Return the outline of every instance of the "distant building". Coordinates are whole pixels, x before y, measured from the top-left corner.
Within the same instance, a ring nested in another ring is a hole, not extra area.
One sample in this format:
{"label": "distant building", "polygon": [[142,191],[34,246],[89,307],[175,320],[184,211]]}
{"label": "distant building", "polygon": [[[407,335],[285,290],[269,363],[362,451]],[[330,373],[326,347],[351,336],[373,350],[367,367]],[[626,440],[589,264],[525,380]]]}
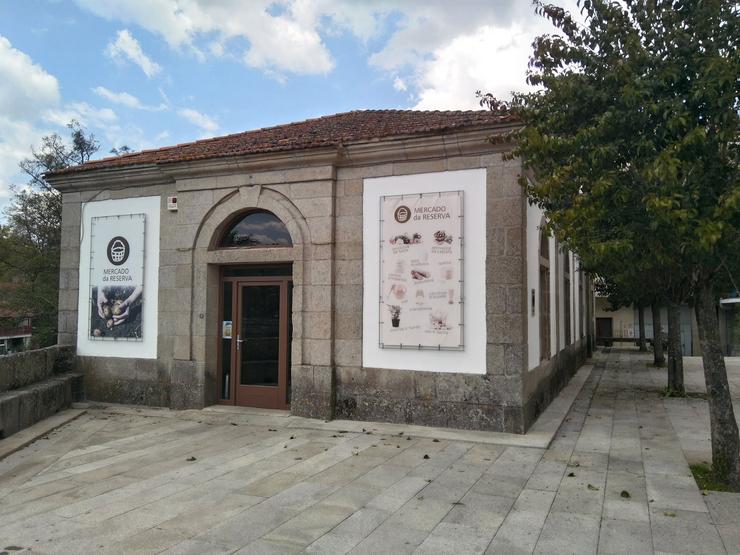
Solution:
{"label": "distant building", "polygon": [[[3,355],[27,349],[29,346],[32,333],[31,319],[23,314],[9,308],[0,297],[0,355]],[[0,290],[7,290],[13,287],[13,284],[0,284]]]}
{"label": "distant building", "polygon": [[[626,339],[633,339],[637,342],[639,335],[639,316],[637,307],[630,306],[612,310],[607,298],[595,295],[596,345],[624,344]],[[740,356],[740,298],[735,294],[719,300],[717,311],[720,327],[720,341],[725,356]],[[683,356],[701,356],[701,348],[695,314],[693,308],[687,305],[681,305],[681,343]],[[653,340],[654,334],[651,309],[648,305],[644,310],[645,335],[648,340]],[[661,307],[661,329],[664,335],[668,334],[667,308]]]}
{"label": "distant building", "polygon": [[723,349],[726,356],[740,356],[740,296],[736,290],[725,298],[720,299],[719,304],[720,338]]}

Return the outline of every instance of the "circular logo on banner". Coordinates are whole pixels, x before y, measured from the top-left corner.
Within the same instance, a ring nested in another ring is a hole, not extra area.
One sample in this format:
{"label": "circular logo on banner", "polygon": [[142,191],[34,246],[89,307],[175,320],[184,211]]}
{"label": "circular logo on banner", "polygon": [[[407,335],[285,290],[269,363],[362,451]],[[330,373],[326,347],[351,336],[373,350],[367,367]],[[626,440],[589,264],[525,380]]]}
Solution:
{"label": "circular logo on banner", "polygon": [[395,220],[399,223],[406,223],[410,219],[411,215],[411,211],[406,205],[401,205],[395,210],[394,215]]}
{"label": "circular logo on banner", "polygon": [[130,250],[128,241],[123,236],[117,236],[112,238],[108,244],[107,251],[107,256],[110,262],[114,265],[119,266],[125,263],[129,256]]}

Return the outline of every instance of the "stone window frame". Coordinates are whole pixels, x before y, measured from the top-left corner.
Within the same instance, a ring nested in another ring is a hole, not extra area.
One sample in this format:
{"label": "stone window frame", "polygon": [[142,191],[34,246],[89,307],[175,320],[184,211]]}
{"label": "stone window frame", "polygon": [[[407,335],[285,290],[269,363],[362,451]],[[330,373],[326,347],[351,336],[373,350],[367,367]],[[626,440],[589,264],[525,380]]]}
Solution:
{"label": "stone window frame", "polygon": [[564,329],[565,345],[567,346],[571,344],[573,339],[572,320],[572,293],[570,252],[565,248],[562,249],[564,260],[563,266],[564,296]]}
{"label": "stone window frame", "polygon": [[540,355],[540,362],[551,358],[551,325],[550,270],[549,235],[545,230],[545,219],[543,218],[539,227],[540,231],[539,250],[539,321]]}

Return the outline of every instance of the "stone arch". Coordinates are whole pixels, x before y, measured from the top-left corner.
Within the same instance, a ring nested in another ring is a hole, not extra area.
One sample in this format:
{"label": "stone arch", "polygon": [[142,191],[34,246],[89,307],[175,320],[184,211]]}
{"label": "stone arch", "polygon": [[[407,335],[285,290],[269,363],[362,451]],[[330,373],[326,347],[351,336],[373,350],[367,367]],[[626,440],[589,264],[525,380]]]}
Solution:
{"label": "stone arch", "polygon": [[279,218],[286,226],[291,236],[293,246],[309,244],[311,240],[309,228],[303,215],[291,200],[281,193],[270,188],[257,186],[250,186],[233,190],[223,196],[204,217],[194,239],[193,250],[216,250],[218,241],[225,228],[234,217],[251,209],[261,209],[269,211]]}
{"label": "stone arch", "polygon": [[[204,367],[204,380],[211,380],[215,388],[216,369],[216,338],[219,330],[218,315],[219,267],[224,264],[271,263],[291,262],[293,270],[293,289],[292,308],[293,334],[291,361],[293,367],[303,362],[303,344],[304,284],[311,241],[310,229],[302,213],[291,200],[279,191],[267,187],[255,186],[246,186],[228,192],[222,196],[204,216],[195,235],[192,248],[192,260],[191,289],[193,293],[190,316],[191,359]],[[282,221],[291,236],[292,246],[254,247],[219,249],[219,241],[226,227],[240,214],[256,209],[269,211]],[[211,402],[215,401],[215,391],[208,393]]]}

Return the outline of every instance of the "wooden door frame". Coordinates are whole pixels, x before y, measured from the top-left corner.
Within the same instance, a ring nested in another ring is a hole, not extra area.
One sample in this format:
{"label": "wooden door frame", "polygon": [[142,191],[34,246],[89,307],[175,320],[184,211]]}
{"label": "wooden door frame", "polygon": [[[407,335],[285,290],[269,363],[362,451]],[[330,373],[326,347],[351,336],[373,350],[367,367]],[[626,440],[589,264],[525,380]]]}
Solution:
{"label": "wooden door frame", "polygon": [[[292,337],[289,337],[291,327],[290,322],[292,315],[288,309],[292,306],[289,297],[293,280],[291,269],[286,266],[286,275],[266,276],[251,276],[241,277],[224,275],[226,269],[235,267],[235,265],[222,265],[219,271],[218,326],[216,337],[217,346],[216,369],[216,385],[217,393],[216,404],[237,406],[238,359],[236,345],[236,341],[238,326],[238,310],[241,285],[280,285],[280,354],[279,383],[280,397],[282,401],[279,406],[267,407],[289,409],[287,386],[289,382],[289,366]],[[224,285],[227,281],[232,283],[232,333],[230,353],[231,361],[230,370],[229,399],[221,399],[222,391],[223,372],[222,361],[222,325],[224,308],[223,304]],[[248,264],[242,264],[237,267],[248,267]],[[261,263],[253,266],[264,266],[267,264]],[[250,386],[254,387],[273,387],[271,386]]]}

